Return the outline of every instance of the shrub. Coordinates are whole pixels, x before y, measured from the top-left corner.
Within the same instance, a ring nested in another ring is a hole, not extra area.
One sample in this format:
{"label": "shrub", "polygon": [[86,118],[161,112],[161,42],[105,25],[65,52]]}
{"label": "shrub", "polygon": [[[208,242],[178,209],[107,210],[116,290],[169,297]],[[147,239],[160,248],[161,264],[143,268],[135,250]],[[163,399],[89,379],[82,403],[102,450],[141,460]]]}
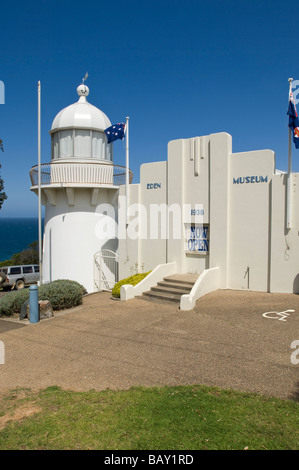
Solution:
{"label": "shrub", "polygon": [[[74,286],[74,288],[79,288],[81,291],[83,296],[87,294],[87,292],[84,286],[83,286],[79,283],[76,281],[66,279],[62,279],[60,280],[56,280],[51,282],[50,284],[53,285],[64,283],[66,283],[70,286]],[[49,284],[44,284],[47,285]]]}
{"label": "shrub", "polygon": [[84,287],[73,281],[63,280],[58,280],[47,284],[43,284],[39,289],[39,300],[49,300],[54,310],[60,310],[66,308],[70,308],[81,304],[84,290]]}
{"label": "shrub", "polygon": [[12,264],[12,261],[10,260],[4,260],[6,261],[1,261],[0,263],[0,267],[4,267],[13,265]]}
{"label": "shrub", "polygon": [[29,244],[27,248],[20,252],[13,255],[12,256],[10,260],[7,260],[0,262],[0,266],[4,267],[5,266],[23,265],[32,264],[38,264],[39,262],[39,254],[38,241],[32,242],[34,243]]}
{"label": "shrub", "polygon": [[[57,280],[39,287],[39,300],[49,300],[54,310],[59,310],[76,306],[82,304],[82,300],[83,296],[86,292],[85,288],[80,284],[75,281],[67,280]],[[29,289],[26,289],[9,293],[0,299],[0,316],[10,316],[16,313],[20,313],[22,305],[29,297]]]}
{"label": "shrub", "polygon": [[150,271],[146,273],[141,273],[133,275],[127,278],[117,282],[114,286],[112,290],[112,296],[116,298],[120,298],[120,290],[122,285],[129,284],[134,286],[143,280],[151,271]]}
{"label": "shrub", "polygon": [[19,291],[11,292],[7,294],[0,299],[0,317],[3,316],[10,316],[14,314],[15,313],[19,313],[23,304],[29,297],[29,291],[28,289],[24,289]]}

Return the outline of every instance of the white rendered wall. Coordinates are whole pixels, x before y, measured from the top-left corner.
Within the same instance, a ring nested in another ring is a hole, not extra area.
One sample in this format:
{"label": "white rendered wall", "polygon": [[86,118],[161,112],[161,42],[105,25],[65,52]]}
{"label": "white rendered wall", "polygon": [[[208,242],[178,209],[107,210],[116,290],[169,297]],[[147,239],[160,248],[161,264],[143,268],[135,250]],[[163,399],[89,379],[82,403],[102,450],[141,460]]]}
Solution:
{"label": "white rendered wall", "polygon": [[168,228],[167,211],[167,162],[154,162],[141,166],[140,173],[140,200],[141,204],[140,239],[140,262],[145,272],[151,270],[157,265],[166,263],[167,237]]}
{"label": "white rendered wall", "polygon": [[270,237],[270,187],[275,165],[274,151],[269,150],[256,151],[232,154],[229,159],[229,169],[228,181],[229,193],[228,208],[229,214],[228,235],[228,278],[227,287],[234,289],[246,289],[258,291],[267,291],[269,287]]}
{"label": "white rendered wall", "polygon": [[[183,207],[184,201],[184,183],[185,169],[184,165],[185,161],[184,144],[184,140],[180,139],[168,143],[168,192],[167,197],[168,207],[172,206],[175,211],[175,206]],[[183,231],[184,231],[184,226],[182,218],[179,225],[182,232],[182,237],[179,239],[171,237],[171,232],[167,245],[167,260],[170,262],[176,262],[179,273],[184,273],[186,269],[185,264],[185,247]]]}
{"label": "white rendered wall", "polygon": [[[128,227],[126,227],[126,187],[121,185],[119,189],[118,208],[118,226],[119,234],[118,238],[119,248],[119,280],[125,279],[137,271],[141,271],[141,265],[139,256],[140,254],[140,240],[129,236],[128,231]],[[131,184],[129,190],[130,204],[133,205],[139,201],[139,192],[140,188],[139,184]],[[130,229],[135,233],[135,228],[131,224]],[[134,225],[136,222],[136,217],[134,217]],[[137,223],[138,221],[138,214],[137,216]]]}
{"label": "white rendered wall", "polygon": [[180,273],[192,273],[199,274],[209,267],[209,253],[204,254],[198,251],[189,252],[186,246],[186,241],[190,233],[190,224],[196,223],[196,217],[191,213],[192,209],[200,207],[203,212],[203,217],[200,218],[200,224],[209,224],[209,138],[206,136],[187,139],[182,139],[169,142],[168,147],[168,191],[167,195],[169,208],[174,208],[178,205],[181,209],[181,238],[172,237],[171,231],[167,247],[167,257],[169,262],[176,262]]}
{"label": "white rendered wall", "polygon": [[[43,282],[49,282],[58,279],[68,279],[77,281],[85,287],[88,292],[93,292],[95,288],[94,281],[94,256],[100,249],[109,249],[117,252],[117,239],[112,239],[108,231],[115,225],[113,210],[116,200],[116,192],[102,189],[98,193],[98,198],[91,206],[91,190],[77,188],[74,192],[74,198],[71,206],[65,189],[48,189],[55,192],[55,205],[51,205],[48,201],[45,212],[45,222],[43,246]],[[102,214],[105,210],[107,215]],[[107,237],[103,236],[107,232]]]}
{"label": "white rendered wall", "polygon": [[[158,240],[144,239],[142,235],[133,241],[129,239],[120,242],[120,255],[124,261],[124,246],[127,258],[119,269],[123,276],[130,275],[132,267],[143,265],[146,272],[159,264],[175,262],[179,273],[201,273],[206,269],[219,268],[219,288],[242,289],[261,291],[299,293],[299,205],[298,174],[292,174],[292,225],[290,230],[286,230],[286,175],[275,174],[275,153],[271,150],[264,150],[232,153],[232,137],[224,132],[207,136],[171,141],[168,145],[168,161],[144,164],[141,169],[140,184],[131,187],[130,203],[141,203],[149,212],[151,205],[167,203],[169,210],[176,205],[182,209],[182,215],[179,222],[182,236],[177,239],[172,238],[170,229],[168,240]],[[183,206],[201,205],[203,209],[203,224],[209,226],[209,249],[207,253],[191,253],[186,250],[185,230],[188,213],[184,213]],[[138,219],[132,217],[129,223],[134,225]],[[161,181],[161,186],[153,186]]]}
{"label": "white rendered wall", "polygon": [[[203,213],[202,224],[209,224],[209,187],[210,183],[209,178],[209,152],[210,140],[209,136],[202,136],[183,140],[183,147],[184,169],[184,204],[193,208],[198,204],[202,206]],[[188,252],[184,246],[185,255],[183,261],[184,271],[188,273],[199,274],[209,268],[209,253],[193,252]],[[169,174],[175,172],[175,164],[171,167],[169,164]],[[189,231],[183,219],[185,234],[185,239]],[[185,218],[190,215],[188,209],[186,209]],[[195,217],[191,215],[191,222],[195,222]]]}
{"label": "white rendered wall", "polygon": [[232,138],[228,133],[211,134],[210,147],[210,264],[209,268],[220,267],[219,280],[219,285],[222,289],[227,287],[228,253],[228,212],[229,208],[228,199],[228,157],[232,151]]}
{"label": "white rendered wall", "polygon": [[[136,185],[130,185],[129,192],[129,209],[128,226],[125,231],[126,238],[119,236],[119,278],[123,279],[137,272],[148,272],[160,264],[166,263],[166,247],[167,241],[166,236],[163,236],[164,230],[168,226],[164,216],[166,205],[167,175],[167,166],[166,162],[156,162],[141,165],[140,184]],[[124,186],[121,186],[119,194],[119,208],[121,229],[123,234],[125,203],[126,194]]]}
{"label": "white rendered wall", "polygon": [[[119,240],[120,265],[120,278],[125,278],[133,272],[136,266],[144,271],[152,270],[159,264],[176,262],[178,272],[200,273],[209,267],[209,254],[191,253],[186,253],[185,238],[186,222],[194,222],[195,217],[191,215],[190,208],[197,204],[204,208],[203,223],[209,223],[209,195],[208,186],[204,183],[208,180],[209,170],[209,138],[192,138],[187,140],[182,139],[170,142],[168,146],[168,161],[145,164],[141,166],[140,179],[140,185],[130,185],[130,198],[131,214],[127,231],[128,236],[126,240]],[[136,230],[137,224],[139,232],[138,239],[132,239],[131,235]],[[125,187],[120,187],[120,196],[125,197]],[[138,209],[139,203],[139,219],[134,211]],[[119,202],[119,213],[124,213]],[[142,217],[144,210],[146,223]],[[188,209],[184,213],[184,204]],[[158,218],[154,216],[158,214]]]}
{"label": "white rendered wall", "polygon": [[286,189],[287,175],[274,175],[272,179],[272,202],[271,207],[272,211],[271,226],[272,237],[271,244],[271,262],[270,266],[271,274],[270,292],[274,292],[299,293],[299,190],[298,192],[299,177],[299,173],[292,173],[292,205],[291,226],[290,230],[286,229]]}

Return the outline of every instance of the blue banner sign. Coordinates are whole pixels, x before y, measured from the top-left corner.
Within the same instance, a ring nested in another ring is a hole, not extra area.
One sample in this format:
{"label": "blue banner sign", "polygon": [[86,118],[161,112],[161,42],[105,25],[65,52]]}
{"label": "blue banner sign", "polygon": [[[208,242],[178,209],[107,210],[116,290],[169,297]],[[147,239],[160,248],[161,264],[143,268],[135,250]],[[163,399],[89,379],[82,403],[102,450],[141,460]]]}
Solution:
{"label": "blue banner sign", "polygon": [[197,252],[206,253],[209,251],[208,228],[208,226],[200,225],[191,225],[190,228],[189,236],[187,239],[187,251],[192,252]]}

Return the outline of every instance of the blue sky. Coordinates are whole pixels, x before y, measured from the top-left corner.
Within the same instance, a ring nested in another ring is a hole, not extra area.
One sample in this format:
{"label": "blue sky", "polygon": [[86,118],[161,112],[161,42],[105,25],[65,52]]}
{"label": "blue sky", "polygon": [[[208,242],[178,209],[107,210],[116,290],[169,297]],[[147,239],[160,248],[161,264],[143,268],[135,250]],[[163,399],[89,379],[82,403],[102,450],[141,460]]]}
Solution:
{"label": "blue sky", "polygon": [[[139,182],[139,168],[143,162],[167,160],[167,145],[170,140],[225,131],[233,136],[233,152],[270,148],[276,152],[276,168],[287,171],[288,132],[286,111],[288,103],[288,77],[299,79],[297,54],[298,38],[298,18],[293,4],[287,7],[284,1],[153,0],[149,2],[133,0],[108,2],[100,0],[85,2],[62,0],[21,2],[12,0],[1,5],[1,57],[0,79],[5,83],[5,104],[0,104],[0,138],[4,140],[5,153],[0,152],[1,172],[8,197],[0,212],[0,217],[25,216],[37,216],[37,198],[30,190],[29,170],[37,161],[37,81],[42,81],[42,163],[50,162],[50,139],[49,132],[53,119],[59,110],[78,100],[76,89],[87,71],[89,75],[86,83],[90,89],[89,101],[106,113],[112,123],[123,121],[130,115],[130,166],[134,174],[134,181]],[[114,145],[114,162],[125,165],[125,143],[118,140]],[[293,171],[299,171],[299,151],[293,147]]]}

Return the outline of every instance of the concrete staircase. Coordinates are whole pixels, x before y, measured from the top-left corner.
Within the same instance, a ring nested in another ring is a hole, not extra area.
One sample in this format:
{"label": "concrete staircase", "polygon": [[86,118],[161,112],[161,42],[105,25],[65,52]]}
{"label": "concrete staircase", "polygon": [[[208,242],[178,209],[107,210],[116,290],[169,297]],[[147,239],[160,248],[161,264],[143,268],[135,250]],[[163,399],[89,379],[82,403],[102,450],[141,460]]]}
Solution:
{"label": "concrete staircase", "polygon": [[156,286],[151,288],[151,290],[143,293],[139,298],[145,300],[157,302],[168,303],[175,303],[179,304],[182,295],[190,293],[193,286],[199,275],[187,274],[177,274],[170,276],[164,278],[163,281],[158,282]]}

